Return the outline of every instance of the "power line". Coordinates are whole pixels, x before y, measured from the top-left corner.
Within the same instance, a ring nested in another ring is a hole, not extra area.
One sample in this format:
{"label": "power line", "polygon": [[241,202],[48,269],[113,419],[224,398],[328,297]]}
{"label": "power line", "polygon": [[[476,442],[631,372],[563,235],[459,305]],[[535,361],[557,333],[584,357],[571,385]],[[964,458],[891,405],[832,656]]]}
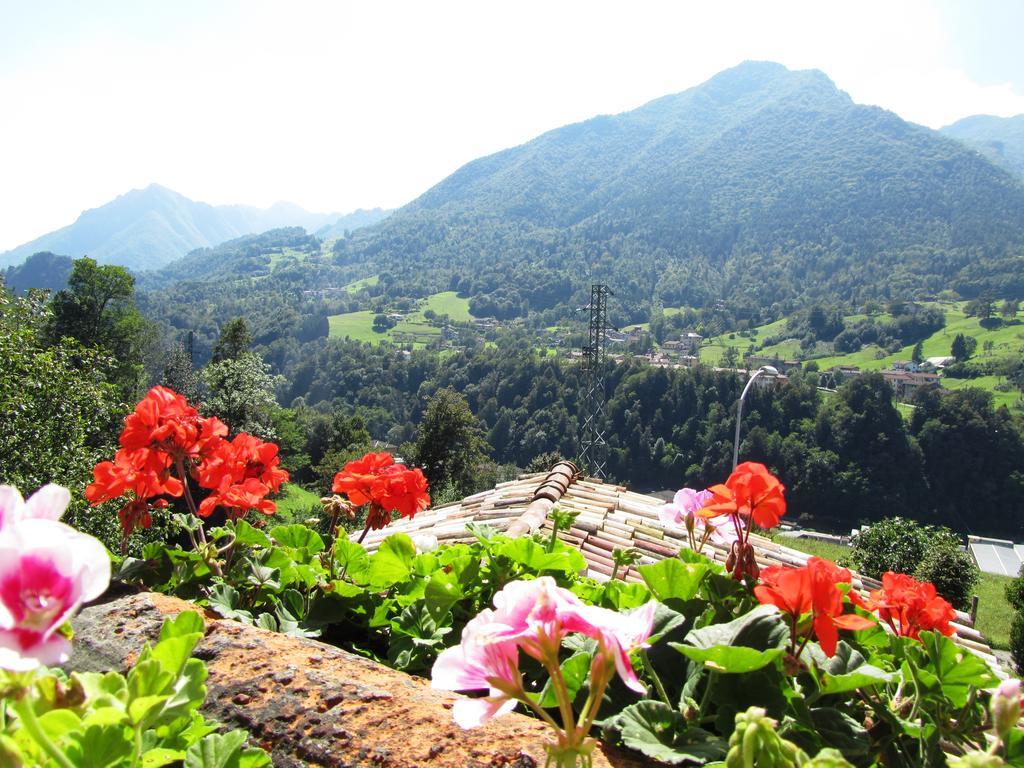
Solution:
{"label": "power line", "polygon": [[608,319],[607,314],[607,299],[612,293],[606,284],[592,284],[590,304],[580,310],[589,312],[589,343],[582,348],[581,374],[583,393],[580,416],[579,455],[581,468],[593,476],[603,479],[607,477],[608,448],[606,438],[606,402],[607,398],[606,377]]}

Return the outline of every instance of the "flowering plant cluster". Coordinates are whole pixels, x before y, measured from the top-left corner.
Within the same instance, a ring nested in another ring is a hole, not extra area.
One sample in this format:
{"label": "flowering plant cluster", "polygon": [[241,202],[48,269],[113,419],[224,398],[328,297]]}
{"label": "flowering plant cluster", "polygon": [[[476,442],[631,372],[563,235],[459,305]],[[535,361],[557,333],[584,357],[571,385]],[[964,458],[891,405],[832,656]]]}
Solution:
{"label": "flowering plant cluster", "polygon": [[[216,752],[224,765],[269,766],[271,761],[263,750],[245,748],[246,734],[240,730],[221,735],[197,711],[205,695],[206,665],[188,656],[202,635],[203,621],[196,613],[185,613],[165,625],[156,648],[145,647],[127,678],[115,673],[73,673],[67,678],[45,668],[68,661],[71,648],[69,620],[82,604],[96,599],[106,591],[111,575],[110,556],[99,541],[59,521],[71,498],[68,489],[50,484],[40,489],[26,501],[13,486],[0,486],[0,766],[57,766],[100,765],[127,768],[143,764],[143,750],[151,764],[206,764],[201,756]],[[150,761],[159,752],[161,762]]]}
{"label": "flowering plant cluster", "polygon": [[401,464],[396,464],[391,454],[383,453],[368,453],[358,460],[350,461],[334,477],[332,488],[333,492],[345,494],[354,506],[368,505],[366,522],[360,542],[368,530],[384,528],[390,521],[392,512],[397,510],[402,517],[411,518],[428,507],[430,503],[427,480],[419,468],[410,469]]}
{"label": "flowering plant cluster", "polygon": [[756,462],[745,462],[738,465],[724,484],[718,484],[701,491],[685,487],[676,493],[673,501],[658,510],[662,522],[686,527],[692,551],[701,552],[708,541],[729,547],[727,569],[739,580],[746,578],[757,580],[759,570],[749,538],[753,524],[765,529],[777,526],[786,509],[783,485],[764,465]]}
{"label": "flowering plant cluster", "polygon": [[[165,387],[157,386],[152,388],[127,417],[119,439],[120,447],[113,460],[99,463],[94,469],[94,482],[85,489],[86,498],[95,505],[123,496],[128,500],[118,514],[125,540],[138,528],[148,528],[151,524],[151,509],[168,507],[168,498],[184,498],[191,513],[206,519],[220,506],[229,519],[240,519],[253,509],[267,516],[277,511],[274,502],[265,498],[289,479],[287,471],[279,467],[278,447],[243,432],[228,441],[228,426],[215,417],[204,418],[184,397]],[[196,506],[189,485],[190,479],[211,493]],[[205,543],[204,528],[198,525],[200,540]]]}
{"label": "flowering plant cluster", "polygon": [[[519,702],[530,708],[556,731],[558,741],[549,747],[550,761],[560,766],[575,766],[578,760],[586,765],[595,744],[588,736],[603,699],[605,689],[616,671],[627,687],[641,694],[646,690],[633,669],[629,653],[644,646],[651,633],[656,604],[653,600],[627,614],[585,604],[571,591],[557,586],[549,576],[533,580],[512,582],[494,597],[494,609],[484,609],[464,628],[461,644],[441,652],[432,669],[432,687],[448,690],[488,690],[488,697],[458,700],[453,707],[454,718],[464,729],[478,726],[494,716],[510,711]],[[589,696],[578,717],[574,714],[570,694],[560,665],[559,654],[564,638],[576,632],[597,642],[590,664]],[[520,650],[542,664],[549,677],[561,719],[560,725],[526,692],[517,657]]]}

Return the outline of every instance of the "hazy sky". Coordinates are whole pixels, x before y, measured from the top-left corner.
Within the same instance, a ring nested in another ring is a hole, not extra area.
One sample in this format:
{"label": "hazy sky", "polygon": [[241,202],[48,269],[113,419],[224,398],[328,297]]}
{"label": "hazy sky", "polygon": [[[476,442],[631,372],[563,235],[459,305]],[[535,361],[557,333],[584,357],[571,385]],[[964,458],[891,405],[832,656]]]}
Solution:
{"label": "hazy sky", "polygon": [[0,0],[0,252],[73,221],[81,211],[155,181],[203,202],[265,205],[287,199],[312,210],[346,212],[358,207],[401,206],[474,157],[523,142],[546,130],[598,114],[626,111],[659,96],[684,90],[745,59],[772,59],[793,68],[820,68],[858,102],[880,105],[918,123],[937,128],[970,114],[1024,114],[1023,2],[1016,0],[845,2],[606,2],[586,1],[362,2],[220,2],[216,0],[114,1]]}

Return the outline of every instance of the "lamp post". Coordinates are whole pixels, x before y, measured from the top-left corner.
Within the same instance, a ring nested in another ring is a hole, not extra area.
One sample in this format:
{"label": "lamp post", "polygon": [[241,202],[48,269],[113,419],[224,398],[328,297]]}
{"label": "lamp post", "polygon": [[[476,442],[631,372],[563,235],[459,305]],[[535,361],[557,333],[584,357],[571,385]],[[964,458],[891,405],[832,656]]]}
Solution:
{"label": "lamp post", "polygon": [[744,400],[756,379],[762,374],[767,374],[771,376],[777,376],[779,372],[775,367],[767,365],[759,367],[751,376],[744,387],[737,403],[737,413],[732,466],[733,471],[737,468],[742,413]]}

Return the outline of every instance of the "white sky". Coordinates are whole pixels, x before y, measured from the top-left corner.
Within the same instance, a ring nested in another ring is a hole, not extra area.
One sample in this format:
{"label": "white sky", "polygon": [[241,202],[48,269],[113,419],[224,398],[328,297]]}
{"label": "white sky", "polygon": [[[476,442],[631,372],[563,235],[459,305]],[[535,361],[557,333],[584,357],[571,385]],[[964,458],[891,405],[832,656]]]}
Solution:
{"label": "white sky", "polygon": [[1024,112],[1024,59],[1018,38],[1024,26],[1024,3],[1019,0],[901,0],[897,2],[601,2],[594,0],[411,2],[148,0],[0,0],[0,252],[71,222],[83,211],[153,181],[205,202],[265,205],[286,199],[312,210],[346,212],[359,207],[401,206],[471,159],[525,141],[551,128],[599,114],[626,111],[656,97],[688,88],[745,59],[772,59],[793,68],[820,68],[858,102],[881,105],[910,120],[936,128],[977,112],[1007,116]]}

